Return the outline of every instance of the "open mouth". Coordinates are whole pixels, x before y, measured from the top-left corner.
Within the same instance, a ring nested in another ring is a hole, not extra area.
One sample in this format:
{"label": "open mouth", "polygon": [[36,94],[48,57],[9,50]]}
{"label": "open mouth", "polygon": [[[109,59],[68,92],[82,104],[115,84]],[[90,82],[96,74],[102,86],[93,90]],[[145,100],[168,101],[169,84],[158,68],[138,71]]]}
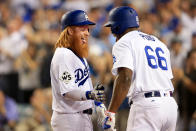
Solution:
{"label": "open mouth", "polygon": [[86,44],[87,42],[87,41],[83,36],[81,39],[83,44]]}

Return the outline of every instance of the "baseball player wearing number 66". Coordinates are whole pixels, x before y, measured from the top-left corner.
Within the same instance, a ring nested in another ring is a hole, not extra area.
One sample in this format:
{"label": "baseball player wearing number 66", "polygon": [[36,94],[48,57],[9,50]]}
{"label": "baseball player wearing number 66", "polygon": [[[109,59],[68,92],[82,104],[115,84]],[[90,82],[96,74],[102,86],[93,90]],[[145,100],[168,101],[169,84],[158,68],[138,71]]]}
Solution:
{"label": "baseball player wearing number 66", "polygon": [[171,80],[173,77],[171,69],[170,60],[170,55],[169,51],[164,43],[154,36],[138,31],[139,23],[138,16],[136,12],[133,8],[122,6],[123,7],[118,7],[112,10],[109,15],[109,20],[105,26],[111,28],[111,31],[117,39],[117,42],[114,44],[112,52],[113,58],[113,65],[112,72],[116,77],[114,84],[113,93],[111,101],[108,109],[106,113],[105,120],[103,126],[104,130],[114,130],[115,120],[115,114],[125,97],[128,96],[131,106],[127,123],[127,131],[175,131],[177,116],[177,105],[172,95],[174,89]]}
{"label": "baseball player wearing number 66", "polygon": [[[57,41],[55,46],[56,48],[54,55],[52,59],[50,71],[51,79],[52,90],[53,100],[52,106],[53,112],[51,120],[51,124],[54,131],[92,131],[93,129],[90,115],[92,114],[92,107],[94,107],[94,100],[99,101],[104,101],[104,87],[101,85],[97,85],[94,89],[90,77],[88,64],[85,58],[88,56],[88,46],[89,26],[95,24],[88,20],[88,16],[84,11],[80,10],[76,10],[65,13],[62,17],[61,23],[62,27],[62,31],[58,40]],[[102,108],[101,103],[99,108]]]}

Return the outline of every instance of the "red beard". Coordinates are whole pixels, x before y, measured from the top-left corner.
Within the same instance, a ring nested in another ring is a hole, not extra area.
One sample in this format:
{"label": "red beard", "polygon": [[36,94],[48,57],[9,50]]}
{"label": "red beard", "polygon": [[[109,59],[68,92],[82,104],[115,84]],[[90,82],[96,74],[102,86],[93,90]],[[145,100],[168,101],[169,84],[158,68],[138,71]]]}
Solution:
{"label": "red beard", "polygon": [[89,49],[88,44],[74,43],[72,48],[75,54],[76,53],[79,57],[83,58],[87,58],[88,56]]}
{"label": "red beard", "polygon": [[82,31],[81,32],[79,27],[75,27],[76,28],[73,28],[72,42],[71,46],[73,47],[71,47],[75,54],[76,53],[79,57],[83,58],[87,58],[88,56],[89,47],[88,46],[88,36],[87,36]]}
{"label": "red beard", "polygon": [[76,51],[80,57],[85,58],[89,57],[88,56],[88,53],[89,49],[88,44],[79,44],[79,45],[76,49]]}

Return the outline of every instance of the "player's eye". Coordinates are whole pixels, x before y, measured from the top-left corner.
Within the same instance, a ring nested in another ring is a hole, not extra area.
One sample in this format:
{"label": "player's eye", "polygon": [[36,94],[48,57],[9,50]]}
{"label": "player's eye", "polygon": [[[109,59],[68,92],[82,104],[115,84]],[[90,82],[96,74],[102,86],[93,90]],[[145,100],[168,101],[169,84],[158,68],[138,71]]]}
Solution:
{"label": "player's eye", "polygon": [[81,27],[79,30],[82,31],[88,31],[89,33],[89,28],[86,26]]}

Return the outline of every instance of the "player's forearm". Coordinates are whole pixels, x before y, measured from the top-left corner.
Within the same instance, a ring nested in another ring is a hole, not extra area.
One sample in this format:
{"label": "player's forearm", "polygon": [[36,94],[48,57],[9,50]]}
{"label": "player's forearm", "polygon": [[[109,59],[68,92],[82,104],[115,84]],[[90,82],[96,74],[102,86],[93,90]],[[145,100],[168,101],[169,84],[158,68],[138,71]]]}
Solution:
{"label": "player's forearm", "polygon": [[104,87],[100,84],[98,84],[93,90],[89,91],[84,91],[81,89],[76,89],[66,93],[64,96],[66,99],[66,97],[75,101],[79,101],[90,100],[94,100],[99,101],[101,102],[105,100],[104,89]]}
{"label": "player's forearm", "polygon": [[87,92],[80,89],[75,89],[75,90],[68,92],[63,96],[66,98],[68,98],[75,101],[82,101],[87,100],[86,93]]}
{"label": "player's forearm", "polygon": [[127,95],[128,92],[131,84],[131,77],[128,73],[128,77],[126,74],[126,73],[124,74],[119,74],[115,80],[114,86],[112,99],[108,110],[111,112],[117,112],[118,109]]}

